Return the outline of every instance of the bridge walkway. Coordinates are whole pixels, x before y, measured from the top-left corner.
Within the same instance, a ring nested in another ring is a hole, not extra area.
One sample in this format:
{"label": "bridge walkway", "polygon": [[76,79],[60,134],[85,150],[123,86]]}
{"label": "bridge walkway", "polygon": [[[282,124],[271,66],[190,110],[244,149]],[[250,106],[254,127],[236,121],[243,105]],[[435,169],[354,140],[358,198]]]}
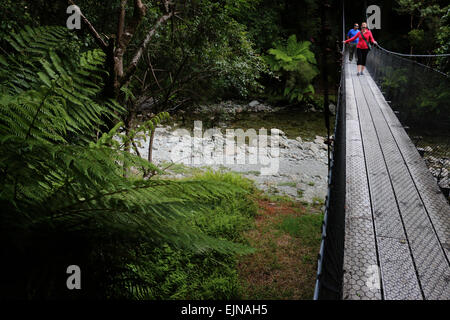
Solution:
{"label": "bridge walkway", "polygon": [[356,65],[346,59],[344,70],[345,79],[346,181],[345,226],[342,299],[383,299],[387,300],[400,299],[450,299],[450,207],[423,160],[381,92],[367,70],[361,76],[357,76]]}

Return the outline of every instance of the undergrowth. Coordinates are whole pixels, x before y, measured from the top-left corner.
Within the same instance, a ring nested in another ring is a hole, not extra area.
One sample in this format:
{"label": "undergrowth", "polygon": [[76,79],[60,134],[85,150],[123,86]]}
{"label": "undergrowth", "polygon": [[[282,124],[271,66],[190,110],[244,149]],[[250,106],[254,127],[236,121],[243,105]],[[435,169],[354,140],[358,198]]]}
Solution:
{"label": "undergrowth", "polygon": [[[237,266],[239,256],[235,254],[224,254],[216,251],[194,252],[187,251],[165,244],[141,258],[146,260],[147,267],[140,271],[140,276],[145,279],[150,289],[145,299],[200,299],[239,299],[242,295]],[[238,194],[233,198],[222,199],[210,206],[209,210],[204,210],[194,214],[189,223],[193,228],[213,238],[227,240],[245,245],[249,245],[243,236],[243,232],[250,229],[253,224],[253,219],[257,211],[255,201],[250,197],[254,190],[253,182],[234,173],[219,173],[207,172],[193,178],[197,181],[222,182],[247,190],[247,194]]]}

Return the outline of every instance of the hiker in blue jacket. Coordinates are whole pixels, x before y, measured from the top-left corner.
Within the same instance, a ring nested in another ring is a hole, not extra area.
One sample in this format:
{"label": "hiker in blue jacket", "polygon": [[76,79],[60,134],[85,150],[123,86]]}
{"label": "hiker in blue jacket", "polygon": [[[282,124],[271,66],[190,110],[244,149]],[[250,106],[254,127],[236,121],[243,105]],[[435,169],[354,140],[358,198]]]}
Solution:
{"label": "hiker in blue jacket", "polygon": [[[349,43],[348,42],[349,50],[349,61],[352,61],[356,51],[356,47],[358,43],[359,39],[360,38],[356,38],[355,40]],[[347,39],[353,38],[359,31],[359,27],[358,23],[355,23],[353,29],[350,29],[348,33],[347,34]]]}

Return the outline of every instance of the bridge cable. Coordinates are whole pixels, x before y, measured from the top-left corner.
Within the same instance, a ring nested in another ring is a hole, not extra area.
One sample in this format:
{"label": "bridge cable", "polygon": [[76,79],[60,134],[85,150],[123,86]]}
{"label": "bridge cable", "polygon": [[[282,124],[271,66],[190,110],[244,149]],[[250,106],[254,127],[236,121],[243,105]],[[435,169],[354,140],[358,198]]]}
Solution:
{"label": "bridge cable", "polygon": [[[391,54],[400,56],[405,57],[450,57],[450,53],[446,54],[405,54],[388,50],[377,44],[376,46],[382,50],[386,52]],[[365,11],[366,21],[368,20],[367,9]]]}
{"label": "bridge cable", "polygon": [[392,54],[404,57],[450,57],[450,54],[404,54],[396,52],[391,51],[384,48],[378,44],[377,43],[377,47],[386,52]]}

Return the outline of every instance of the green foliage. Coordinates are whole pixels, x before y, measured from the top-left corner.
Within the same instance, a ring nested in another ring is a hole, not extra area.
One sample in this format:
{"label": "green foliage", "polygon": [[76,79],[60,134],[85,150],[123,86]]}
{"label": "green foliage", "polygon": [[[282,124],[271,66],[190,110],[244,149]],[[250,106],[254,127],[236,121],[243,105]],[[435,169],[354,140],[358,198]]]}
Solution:
{"label": "green foliage", "polygon": [[[440,54],[450,53],[450,6],[448,6],[446,12],[440,17],[441,25],[438,30],[436,38],[437,38],[438,47],[436,51],[439,55]],[[448,58],[443,57],[437,60],[437,67],[442,71],[448,75],[450,74],[450,63]]]}
{"label": "green foliage", "polygon": [[29,137],[44,141],[67,142],[70,137],[76,134],[79,140],[90,129],[95,129],[102,124],[101,118],[108,119],[116,118],[114,112],[122,112],[121,108],[112,101],[103,101],[99,96],[102,89],[102,68],[104,61],[104,53],[99,50],[89,51],[82,54],[79,61],[69,60],[65,58],[61,51],[66,49],[64,45],[58,50],[50,49],[57,46],[57,42],[65,42],[68,35],[64,28],[51,27],[47,28],[42,27],[35,29],[28,28],[12,36],[7,40],[14,49],[14,53],[0,59],[3,68],[0,72],[0,80],[2,84],[0,90],[3,94],[1,100],[2,108],[0,112],[0,131],[4,136],[11,133],[25,140]]}
{"label": "green foliage", "polygon": [[445,5],[440,1],[433,0],[427,1],[396,0],[398,7],[396,11],[403,15],[408,15],[410,20],[408,36],[411,52],[414,48],[415,53],[423,53],[435,51],[437,47],[441,53],[445,44],[442,40],[448,37],[448,22],[445,18],[450,9],[449,4]]}
{"label": "green foliage", "polygon": [[[90,51],[74,56],[64,54],[65,47],[52,46],[53,41],[63,41],[66,30],[62,28],[27,28],[8,40],[12,48],[8,55],[0,57],[1,92],[0,107],[0,202],[2,209],[0,220],[1,260],[9,262],[0,266],[2,274],[8,274],[8,279],[2,282],[1,295],[24,298],[87,297],[124,297],[147,289],[147,284],[137,270],[147,264],[142,258],[164,243],[197,254],[215,254],[229,255],[249,251],[245,246],[221,239],[215,239],[190,223],[196,215],[209,212],[211,206],[226,198],[246,194],[242,187],[221,181],[177,181],[141,178],[146,170],[157,171],[152,164],[123,150],[121,145],[113,142],[121,124],[117,124],[113,129],[96,140],[96,134],[106,119],[115,119],[124,109],[113,101],[103,99],[101,93],[104,56],[100,51]],[[79,294],[66,290],[65,269],[72,264],[78,264],[83,271],[84,289]],[[168,115],[160,114],[144,125],[144,129],[151,129]],[[124,173],[132,170],[134,174],[129,179]]]}
{"label": "green foliage", "polygon": [[310,49],[311,42],[306,41],[298,43],[295,35],[291,35],[285,44],[279,44],[269,50],[265,59],[273,72],[284,80],[283,91],[283,95],[291,101],[297,100],[299,102],[303,100],[309,94],[314,94],[314,89],[312,85],[312,81],[319,73],[316,66],[316,60],[314,54]]}
{"label": "green foliage", "polygon": [[[116,143],[119,148],[124,148],[131,144],[134,152],[138,155],[138,148],[142,146],[142,142],[146,140],[156,128],[158,125],[167,120],[171,118],[168,112],[161,112],[150,119],[140,124],[136,127],[130,128],[127,132],[121,133],[116,132],[113,137],[111,134],[107,134],[110,143]],[[111,139],[116,137],[116,140]],[[119,124],[122,125],[122,123]]]}
{"label": "green foliage", "polygon": [[413,29],[408,33],[408,37],[410,42],[413,47],[421,47],[425,38],[425,34],[424,30],[418,29]]}
{"label": "green foliage", "polygon": [[405,89],[406,85],[408,82],[407,72],[408,72],[407,68],[395,68],[387,66],[385,68],[385,75],[383,78],[382,84],[383,88],[387,90],[391,90],[393,93],[396,89],[401,91]]}
{"label": "green foliage", "polygon": [[[182,20],[175,20],[173,28],[161,29],[160,35],[149,49],[150,59],[154,70],[165,70],[161,72],[155,71],[158,81],[150,81],[153,77],[148,77],[150,85],[146,93],[150,92],[159,103],[155,108],[154,113],[188,102],[192,104],[210,102],[232,97],[237,98],[247,97],[252,93],[261,89],[258,79],[267,69],[265,62],[255,51],[254,45],[249,38],[245,27],[230,16],[229,6],[224,6],[218,2],[207,0],[187,2],[180,13]],[[140,74],[150,71],[148,65]],[[140,83],[136,85],[141,88]]]}
{"label": "green foliage", "polygon": [[319,214],[307,214],[299,216],[288,216],[283,219],[278,227],[285,232],[289,233],[292,237],[300,238],[302,242],[305,246],[315,246],[320,243],[321,237],[320,231],[320,227],[322,223],[323,215]]}
{"label": "green foliage", "polygon": [[394,67],[384,66],[384,74],[382,78],[382,87],[388,97],[394,97],[395,107],[400,111],[402,115],[408,119],[408,123],[413,124],[418,127],[429,127],[440,128],[440,130],[446,130],[446,125],[448,117],[448,99],[450,98],[449,81],[446,76],[412,64],[412,62],[401,67],[397,65]]}
{"label": "green foliage", "polygon": [[255,53],[254,45],[249,39],[244,27],[235,21],[232,20],[228,23],[230,35],[234,35],[227,41],[229,46],[218,48],[214,48],[213,51],[220,50],[216,54],[220,54],[215,63],[219,78],[215,80],[215,84],[218,88],[222,88],[230,91],[239,97],[248,97],[250,93],[255,92],[263,88],[258,82],[260,74],[266,72],[267,68],[263,59]]}
{"label": "green foliage", "polygon": [[[195,253],[177,249],[169,244],[151,251],[145,258],[147,262],[144,268],[136,269],[148,283],[149,291],[140,296],[138,291],[133,292],[138,296],[149,299],[238,299],[241,295],[236,266],[238,256],[232,255],[226,255],[216,252]],[[210,206],[208,211],[197,213],[189,223],[192,227],[212,237],[243,243],[242,232],[248,229],[257,210],[254,202],[244,195],[238,195],[236,198],[220,201]],[[239,188],[243,188],[250,193],[253,189],[253,184],[236,174],[230,173],[218,173],[208,172],[196,177],[194,181],[205,181],[226,183]]]}
{"label": "green foliage", "polygon": [[0,3],[0,39],[4,40],[3,39],[13,31],[16,30],[25,24],[30,24],[32,21],[32,17],[26,5],[24,0],[2,0]]}
{"label": "green foliage", "polygon": [[[44,27],[32,28],[28,26],[24,29],[10,34],[4,39],[8,46],[8,53],[0,58],[2,69],[0,73],[0,82],[2,85],[2,93],[18,93],[22,91],[38,85],[40,82],[37,73],[43,69],[45,72],[44,64],[50,61],[54,61],[59,58],[55,56],[55,51],[61,57],[75,56],[79,53],[73,40],[76,39],[65,28],[57,27]],[[57,61],[59,65],[62,61]],[[71,62],[69,59],[63,59]]]}
{"label": "green foliage", "polygon": [[275,43],[281,39],[286,38],[291,34],[295,34],[302,39],[308,39],[317,37],[320,27],[320,21],[318,11],[320,1],[310,0],[287,1],[283,0],[227,0],[230,15],[240,23],[246,26],[250,38],[256,45],[257,52],[264,53]]}
{"label": "green foliage", "polygon": [[413,110],[415,118],[441,117],[440,120],[448,119],[449,112],[448,109],[448,102],[450,98],[450,90],[446,82],[439,84],[433,88],[428,88],[422,89],[418,96],[417,102]]}

